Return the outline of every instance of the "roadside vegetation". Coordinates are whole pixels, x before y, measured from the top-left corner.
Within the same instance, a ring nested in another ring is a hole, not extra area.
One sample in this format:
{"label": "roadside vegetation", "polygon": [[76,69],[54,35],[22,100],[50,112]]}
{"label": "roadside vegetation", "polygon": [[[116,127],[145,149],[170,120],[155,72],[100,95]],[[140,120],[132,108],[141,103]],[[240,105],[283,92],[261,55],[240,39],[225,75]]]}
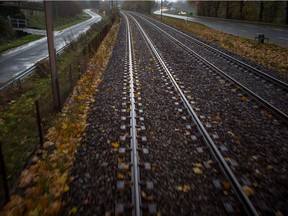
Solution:
{"label": "roadside vegetation", "polygon": [[[45,30],[46,29],[45,20],[45,16],[42,2],[42,10],[39,9],[35,11],[23,10],[22,12],[21,7],[13,6],[9,6],[5,5],[5,2],[1,2],[0,7],[0,53],[8,50],[39,39],[44,36],[35,35],[31,35],[27,36],[23,34],[17,33],[9,24],[7,17],[15,17],[27,20],[27,27],[30,28]],[[55,1],[53,4],[53,12],[54,10],[53,18],[54,30],[59,31],[70,27],[84,21],[89,19],[90,17],[88,14],[82,11],[82,4],[79,2],[68,2],[70,3],[59,1],[60,2]],[[41,3],[36,3],[40,7],[41,9]],[[20,5],[25,3],[18,2]]]}
{"label": "roadside vegetation", "polygon": [[11,41],[7,41],[7,42],[0,45],[0,53],[16,47],[18,47],[20,46],[28,43],[42,38],[43,37],[45,37],[42,35],[28,35]]}
{"label": "roadside vegetation", "polygon": [[[0,140],[6,165],[8,180],[11,188],[17,178],[36,148],[37,144],[39,140],[35,107],[35,101],[38,100],[39,104],[43,130],[43,135],[54,124],[58,117],[53,111],[53,103],[50,76],[48,62],[44,63],[38,65],[38,71],[20,83],[11,86],[0,93]],[[58,57],[57,61],[59,85],[61,101],[62,106],[64,104],[77,81],[80,78],[88,64],[89,53],[87,45],[93,40],[106,25],[110,25],[111,21],[108,17],[104,17],[100,23],[95,24],[79,42],[72,44],[69,49]],[[102,57],[99,60],[101,61]]]}
{"label": "roadside vegetation", "polygon": [[[62,30],[69,27],[77,24],[84,21],[89,19],[90,17],[87,13],[83,12],[76,15],[77,16],[70,17],[66,17],[58,18],[58,19],[54,21],[54,30]],[[40,29],[45,30],[46,28],[45,21],[45,17],[44,13],[40,13],[36,15],[27,15],[26,17],[28,21],[28,27],[31,28]]]}
{"label": "roadside vegetation", "polygon": [[[5,41],[3,40],[0,44],[0,53],[8,50],[28,43],[39,39],[45,36],[41,35],[29,35],[22,37],[18,38],[13,35],[14,36],[8,37]],[[83,12],[82,14],[78,14],[78,15],[72,18],[66,18],[60,19],[62,20],[58,22],[58,26],[55,27],[56,32],[57,31],[65,29],[82,22],[89,19],[90,17],[89,15]],[[35,17],[29,19],[28,23],[29,27],[40,29],[46,29],[45,24],[44,13],[43,16],[39,17],[40,16],[33,16]]]}
{"label": "roadside vegetation", "polygon": [[[119,24],[115,24],[110,32],[88,64],[88,68],[81,78],[78,82],[68,102],[67,102],[58,118],[54,122],[53,127],[49,129],[43,149],[38,149],[33,159],[33,164],[22,172],[19,182],[18,187],[19,194],[13,195],[10,202],[6,205],[2,213],[10,215],[57,215],[61,209],[61,195],[69,190],[68,182],[74,180],[68,178],[68,173],[69,169],[73,163],[74,158],[74,154],[81,140],[81,135],[84,131],[87,125],[87,119],[89,108],[89,104],[94,101],[93,96],[102,80],[102,75],[109,60],[115,42],[119,27]],[[77,208],[73,207],[68,214],[77,214]]]}
{"label": "roadside vegetation", "polygon": [[275,45],[271,44],[259,44],[253,40],[235,36],[225,33],[214,30],[204,25],[200,24],[167,17],[163,16],[163,22],[173,26],[181,31],[188,32],[192,33],[198,37],[207,41],[214,43],[227,50],[235,53],[252,60],[258,62],[287,76],[288,76],[288,63],[287,59],[288,53],[288,48]]}

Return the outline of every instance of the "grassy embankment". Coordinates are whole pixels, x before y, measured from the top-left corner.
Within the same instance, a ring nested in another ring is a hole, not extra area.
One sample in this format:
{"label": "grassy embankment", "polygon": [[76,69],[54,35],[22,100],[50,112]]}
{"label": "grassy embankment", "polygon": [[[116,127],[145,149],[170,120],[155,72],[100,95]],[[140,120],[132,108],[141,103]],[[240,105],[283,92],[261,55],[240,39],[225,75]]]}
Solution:
{"label": "grassy embankment", "polygon": [[[109,60],[116,38],[119,27],[119,24],[115,24],[112,28],[108,35],[102,43],[98,51],[90,60],[88,64],[89,68],[79,81],[72,94],[68,102],[63,109],[62,113],[55,122],[54,127],[49,129],[47,136],[47,140],[44,144],[44,148],[37,151],[37,156],[33,157],[34,164],[23,171],[20,178],[18,186],[20,193],[13,195],[10,202],[6,205],[2,213],[12,215],[57,215],[61,209],[62,204],[61,199],[61,195],[69,189],[68,183],[74,179],[68,177],[68,173],[69,169],[73,163],[74,154],[81,140],[81,135],[87,125],[87,118],[90,103],[94,101],[93,96],[102,80],[102,75]],[[72,215],[77,213],[77,207],[73,207],[68,213]],[[51,147],[53,150],[51,153]]]}
{"label": "grassy embankment", "polygon": [[197,23],[185,21],[162,16],[164,22],[173,26],[180,30],[193,33],[198,37],[216,44],[225,49],[264,65],[277,71],[282,74],[288,76],[288,62],[287,58],[288,54],[288,47],[283,47],[271,44],[259,44],[255,43],[254,39],[248,39],[231,35],[226,33],[220,32],[212,29],[204,25]]}
{"label": "grassy embankment", "polygon": [[[28,35],[23,37],[15,39],[12,39],[0,45],[0,53],[8,50],[28,43],[39,39],[45,36],[41,35]],[[68,28],[79,23],[89,19],[90,17],[89,15],[83,12],[83,13],[76,16],[72,18],[62,18],[57,22],[55,26],[55,30],[58,31]],[[45,21],[44,14],[36,16],[29,16],[27,17],[28,21],[28,28],[42,29],[45,30]]]}
{"label": "grassy embankment", "polygon": [[[52,95],[50,76],[49,70],[44,73],[42,68],[18,85],[12,87],[6,91],[0,93],[0,142],[2,142],[2,146],[4,157],[6,163],[8,179],[10,183],[14,182],[38,142],[38,131],[35,116],[35,107],[34,102],[39,99],[43,128],[44,132],[51,126],[57,117],[53,114]],[[111,21],[106,17],[87,34],[80,44],[75,44],[73,50],[61,54],[57,61],[59,85],[62,103],[66,100],[63,96],[68,94],[73,86],[70,84],[76,82],[78,77],[83,73],[82,69],[79,66],[78,61],[88,61],[83,57],[77,57],[83,54],[83,48],[99,33],[102,28]]]}

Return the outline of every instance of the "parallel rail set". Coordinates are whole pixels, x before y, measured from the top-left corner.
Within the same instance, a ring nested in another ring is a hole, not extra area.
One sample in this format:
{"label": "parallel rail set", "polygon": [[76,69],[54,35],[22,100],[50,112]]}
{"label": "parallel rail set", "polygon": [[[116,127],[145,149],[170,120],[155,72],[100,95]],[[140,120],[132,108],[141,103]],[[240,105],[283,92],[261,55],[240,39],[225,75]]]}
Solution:
{"label": "parallel rail set", "polygon": [[[228,83],[253,98],[256,104],[273,114],[273,121],[286,126],[288,122],[287,106],[285,109],[285,101],[288,97],[288,84],[225,53],[191,36],[160,22],[138,14],[124,12],[121,19],[126,25],[125,35],[126,37],[123,79],[123,86],[121,102],[121,134],[119,143],[113,143],[118,155],[117,170],[117,182],[115,187],[117,192],[115,199],[114,214],[138,216],[147,215],[161,215],[161,207],[154,198],[153,194],[157,193],[157,181],[153,177],[155,170],[153,164],[146,160],[153,149],[147,143],[150,138],[148,134],[144,117],[146,105],[143,101],[141,89],[144,84],[141,79],[141,74],[150,72],[140,70],[139,59],[137,59],[141,54],[136,48],[136,40],[135,33],[141,36],[141,43],[145,45],[145,49],[150,53],[149,61],[156,66],[159,77],[154,79],[162,78],[161,82],[165,85],[154,87],[162,90],[165,98],[175,105],[177,112],[181,116],[179,121],[185,125],[185,143],[193,143],[193,149],[186,149],[187,155],[191,156],[191,161],[197,161],[188,153],[195,152],[199,153],[200,157],[207,157],[194,165],[196,175],[202,172],[202,168],[207,170],[209,181],[215,191],[225,188],[225,193],[214,192],[223,196],[219,199],[223,206],[216,206],[215,214],[260,215],[267,205],[261,205],[249,196],[242,185],[251,185],[249,178],[239,178],[242,174],[236,173],[238,165],[236,161],[227,159],[229,155],[225,146],[220,143],[218,135],[208,130],[212,126],[204,122],[205,117],[201,116],[189,93],[181,80],[166,61],[161,49],[151,37],[144,26],[148,25],[174,45],[181,49],[185,54],[201,63],[202,69],[221,76]],[[209,55],[217,56],[220,60],[233,65],[242,74],[246,74],[257,82],[260,76],[264,81],[260,81],[270,89],[275,89],[280,98],[270,100],[265,91],[261,96],[247,85],[242,83],[233,73],[229,73],[230,67],[225,71],[217,61],[210,61]],[[35,66],[20,74],[16,79],[22,79],[29,75],[36,67]],[[188,192],[193,189],[188,185],[177,186],[175,190]],[[192,181],[190,175],[187,181]],[[223,187],[220,182],[225,182]],[[282,100],[278,104],[277,100]]]}
{"label": "parallel rail set", "polygon": [[[193,122],[192,123],[200,134],[204,142],[209,148],[212,155],[217,162],[220,169],[231,185],[233,191],[241,204],[241,211],[247,215],[258,215],[258,210],[245,193],[241,185],[219,150],[213,139],[197,115],[178,80],[170,70],[162,56],[139,22],[134,18],[137,17],[147,22],[162,33],[174,43],[183,48],[188,53],[192,55],[207,65],[209,69],[218,73],[234,85],[238,86],[246,93],[252,97],[281,121],[288,123],[288,115],[265,100],[220,69],[203,57],[181,42],[169,33],[159,26],[164,24],[156,25],[143,16],[131,13],[124,13],[125,21],[127,25],[127,62],[124,83],[124,106],[130,110],[129,122],[130,136],[130,146],[123,147],[119,148],[119,153],[126,153],[128,148],[131,152],[130,168],[131,170],[131,181],[128,185],[131,185],[131,204],[117,203],[115,209],[116,214],[146,215],[148,209],[148,214],[155,215],[157,211],[157,204],[145,204],[141,198],[143,187],[143,181],[140,167],[145,167],[145,169],[151,169],[151,164],[140,162],[139,151],[143,150],[147,155],[149,151],[143,146],[139,148],[138,141],[144,141],[148,138],[139,136],[138,132],[140,127],[145,131],[145,126],[139,126],[141,119],[140,115],[144,111],[139,108],[142,104],[138,101],[140,93],[136,89],[139,84],[137,68],[135,65],[133,46],[133,39],[130,26],[132,21],[136,25],[144,40],[154,60],[159,67],[159,71],[164,71],[164,75],[177,93],[182,103],[187,110]],[[250,72],[267,80],[280,88],[287,94],[288,84],[271,76],[212,47],[192,37],[170,27],[166,25],[166,27],[196,44],[204,47],[210,51],[219,55],[228,61],[231,61]],[[121,190],[128,186],[126,182],[117,181],[117,188]],[[125,164],[118,164],[118,169],[124,169]],[[149,180],[150,184],[150,189],[153,188],[153,182]],[[124,125],[120,128],[125,129],[128,125]],[[132,212],[127,214],[127,209]],[[127,118],[122,117],[126,122]],[[129,94],[129,99],[127,103],[127,99]]]}

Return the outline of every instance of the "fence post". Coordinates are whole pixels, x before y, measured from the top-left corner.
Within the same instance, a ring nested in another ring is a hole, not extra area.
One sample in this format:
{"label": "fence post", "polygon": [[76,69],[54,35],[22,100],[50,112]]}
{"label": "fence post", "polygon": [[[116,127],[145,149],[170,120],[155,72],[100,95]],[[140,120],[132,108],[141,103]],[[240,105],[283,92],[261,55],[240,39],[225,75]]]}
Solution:
{"label": "fence post", "polygon": [[2,178],[4,190],[4,194],[5,198],[4,204],[5,204],[10,201],[10,197],[8,184],[6,170],[5,163],[2,150],[2,144],[0,140],[0,166]]}
{"label": "fence post", "polygon": [[69,69],[69,77],[70,87],[70,91],[71,93],[73,88],[72,85],[73,87],[72,78],[72,64],[74,63],[70,64]]}
{"label": "fence post", "polygon": [[35,102],[36,112],[37,124],[38,128],[39,138],[40,145],[42,148],[43,144],[43,138],[42,129],[41,118],[40,114],[39,103],[37,99]]}

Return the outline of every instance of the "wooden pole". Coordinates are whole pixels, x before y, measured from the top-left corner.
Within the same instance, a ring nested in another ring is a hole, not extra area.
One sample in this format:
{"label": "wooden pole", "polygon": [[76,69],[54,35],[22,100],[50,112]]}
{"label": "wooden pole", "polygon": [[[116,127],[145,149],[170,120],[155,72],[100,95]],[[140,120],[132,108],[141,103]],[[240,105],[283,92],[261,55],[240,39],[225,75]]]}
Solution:
{"label": "wooden pole", "polygon": [[52,2],[49,0],[45,0],[44,2],[45,12],[46,30],[47,34],[47,38],[49,55],[49,59],[51,74],[52,89],[54,106],[54,110],[55,112],[59,112],[61,111],[60,102],[58,79],[56,61],[56,52],[54,46],[53,30],[53,26],[52,19],[53,21],[52,12]]}

